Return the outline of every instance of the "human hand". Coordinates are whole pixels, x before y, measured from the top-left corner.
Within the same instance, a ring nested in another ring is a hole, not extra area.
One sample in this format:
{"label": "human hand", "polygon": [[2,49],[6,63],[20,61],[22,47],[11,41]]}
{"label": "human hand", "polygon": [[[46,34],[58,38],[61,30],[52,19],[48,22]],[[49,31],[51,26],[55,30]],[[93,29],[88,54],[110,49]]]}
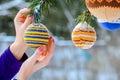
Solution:
{"label": "human hand", "polygon": [[14,20],[15,27],[16,33],[16,38],[12,45],[11,44],[10,49],[14,56],[19,60],[20,60],[24,53],[27,47],[26,43],[24,41],[24,33],[29,24],[32,22],[33,18],[33,16],[27,16],[27,13],[31,10],[27,8],[23,8],[25,9],[20,10],[17,14]]}
{"label": "human hand", "polygon": [[40,69],[46,66],[46,64],[47,66],[49,62],[53,55],[54,51],[54,41],[52,37],[49,39],[49,43],[45,46],[42,46],[38,48],[37,49],[35,53],[23,63],[18,73],[17,78],[19,80],[27,80],[30,75]]}

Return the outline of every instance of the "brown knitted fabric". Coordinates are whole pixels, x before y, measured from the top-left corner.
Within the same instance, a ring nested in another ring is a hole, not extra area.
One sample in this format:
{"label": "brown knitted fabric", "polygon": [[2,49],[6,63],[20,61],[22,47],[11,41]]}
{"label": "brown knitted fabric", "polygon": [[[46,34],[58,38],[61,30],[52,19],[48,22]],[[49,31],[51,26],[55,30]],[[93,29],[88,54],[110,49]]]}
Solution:
{"label": "brown knitted fabric", "polygon": [[120,0],[86,0],[86,3],[89,8],[96,8],[103,7],[107,7],[120,8]]}

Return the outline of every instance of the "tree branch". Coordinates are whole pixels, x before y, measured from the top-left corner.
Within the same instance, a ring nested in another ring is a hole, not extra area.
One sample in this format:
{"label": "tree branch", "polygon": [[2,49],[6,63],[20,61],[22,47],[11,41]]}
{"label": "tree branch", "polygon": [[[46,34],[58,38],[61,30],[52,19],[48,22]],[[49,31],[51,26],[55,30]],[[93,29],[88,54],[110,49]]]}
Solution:
{"label": "tree branch", "polygon": [[62,0],[58,0],[60,3],[65,15],[68,20],[68,25],[67,26],[69,30],[70,34],[71,33],[73,29],[71,28],[74,26],[75,22],[73,17],[70,12],[67,8],[65,4]]}

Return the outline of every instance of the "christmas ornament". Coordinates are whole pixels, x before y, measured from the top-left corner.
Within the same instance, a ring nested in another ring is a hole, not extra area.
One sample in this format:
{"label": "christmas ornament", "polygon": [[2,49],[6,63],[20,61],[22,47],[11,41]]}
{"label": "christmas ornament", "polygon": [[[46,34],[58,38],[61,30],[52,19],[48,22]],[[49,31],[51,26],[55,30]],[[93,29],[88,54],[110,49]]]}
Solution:
{"label": "christmas ornament", "polygon": [[41,15],[38,14],[42,12],[40,12],[41,10],[40,11],[41,6],[39,5],[35,7],[34,12],[34,23],[30,24],[26,30],[25,32],[24,39],[27,44],[27,46],[31,48],[35,48],[35,49],[41,46],[46,45],[49,41],[50,35],[48,30],[45,25],[44,25],[41,23],[40,22]]}
{"label": "christmas ornament", "polygon": [[99,19],[105,20],[108,21],[116,20],[116,19],[120,18],[120,0],[86,0],[86,3],[87,7],[92,14]]}
{"label": "christmas ornament", "polygon": [[106,21],[98,19],[98,23],[100,26],[101,27],[104,29],[111,31],[117,30],[120,29],[120,17],[119,19],[111,21]]}
{"label": "christmas ornament", "polygon": [[39,23],[34,23],[30,25],[29,25],[26,31],[25,32],[24,39],[26,42],[28,47],[35,48],[37,48],[43,45],[45,45],[49,42],[49,38],[50,36],[49,32],[45,26],[43,24]]}
{"label": "christmas ornament", "polygon": [[78,23],[76,27],[73,29],[72,36],[72,40],[75,46],[82,49],[87,49],[91,48],[94,44],[96,40],[97,36],[96,38],[96,33],[94,29],[95,28],[93,28],[85,22],[81,22],[79,23]]}

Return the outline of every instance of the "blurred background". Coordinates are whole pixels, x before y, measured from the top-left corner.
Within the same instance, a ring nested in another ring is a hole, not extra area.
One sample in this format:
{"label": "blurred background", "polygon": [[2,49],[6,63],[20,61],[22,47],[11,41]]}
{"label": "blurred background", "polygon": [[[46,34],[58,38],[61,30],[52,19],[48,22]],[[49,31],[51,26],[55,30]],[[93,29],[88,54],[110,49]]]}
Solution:
{"label": "blurred background", "polygon": [[[102,28],[95,23],[93,21],[93,24],[97,33],[97,41],[93,47],[91,49],[87,50],[82,50],[74,46],[71,40],[71,33],[74,28],[76,24],[74,19],[83,12],[85,7],[84,2],[84,0],[73,0],[72,2],[68,3],[67,3],[63,0],[57,0],[55,6],[51,8],[50,8],[48,12],[44,13],[44,16],[42,16],[42,23],[47,26],[47,27],[54,37],[55,41],[55,52],[51,62],[50,62],[48,66],[40,70],[31,76],[29,80],[119,80],[120,76],[120,67],[119,63],[120,59],[120,38],[119,36],[120,32],[119,30],[110,32]],[[15,38],[15,30],[13,21],[16,14],[20,9],[24,8],[29,6],[29,0],[0,0],[0,43],[1,47],[0,48],[0,52],[4,51],[14,40]],[[27,54],[31,54],[33,53],[30,49],[26,50]]]}

